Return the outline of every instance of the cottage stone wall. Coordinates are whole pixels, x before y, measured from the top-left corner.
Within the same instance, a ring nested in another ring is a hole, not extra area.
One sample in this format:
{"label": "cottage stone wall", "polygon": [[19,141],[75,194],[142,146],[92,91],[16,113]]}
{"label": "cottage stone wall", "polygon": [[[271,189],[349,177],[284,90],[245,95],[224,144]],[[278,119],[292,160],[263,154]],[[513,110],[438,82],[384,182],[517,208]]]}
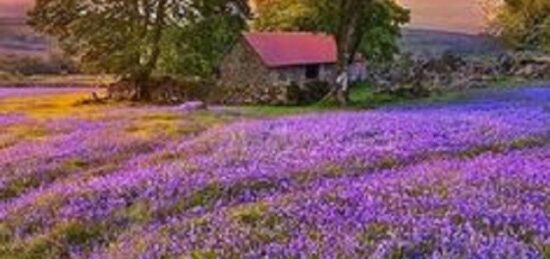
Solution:
{"label": "cottage stone wall", "polygon": [[293,66],[278,68],[275,69],[271,72],[277,74],[272,77],[276,78],[275,85],[286,85],[295,84],[299,86],[302,86],[310,81],[316,81],[329,82],[334,80],[336,72],[336,66],[332,64],[319,64],[319,75],[318,79],[314,80],[308,80],[306,77],[306,66],[302,65],[298,66]]}
{"label": "cottage stone wall", "polygon": [[225,58],[220,68],[221,76],[220,78],[223,84],[231,86],[258,87],[269,85],[273,78],[272,72],[264,65],[259,57],[252,48],[242,41],[240,41],[234,46],[232,50]]}
{"label": "cottage stone wall", "polygon": [[320,81],[327,82],[331,82],[335,80],[337,76],[337,69],[335,64],[323,64],[322,66],[321,64],[320,77]]}
{"label": "cottage stone wall", "polygon": [[[310,82],[306,78],[306,66],[292,66],[276,68],[267,68],[257,53],[245,41],[239,41],[225,58],[220,68],[220,85],[223,93],[222,102],[236,104],[256,104],[260,103],[277,104],[285,104],[296,103],[288,98],[293,94],[289,94],[291,87],[297,86],[303,91],[307,91],[305,85]],[[335,76],[335,65],[331,64],[319,64],[319,78],[312,81],[331,81]]]}

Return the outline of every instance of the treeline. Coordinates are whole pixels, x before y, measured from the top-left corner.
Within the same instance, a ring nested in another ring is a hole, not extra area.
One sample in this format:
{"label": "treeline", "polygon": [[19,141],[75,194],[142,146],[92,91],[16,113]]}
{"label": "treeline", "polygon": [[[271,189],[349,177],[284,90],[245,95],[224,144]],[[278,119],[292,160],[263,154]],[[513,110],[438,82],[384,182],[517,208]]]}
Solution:
{"label": "treeline", "polygon": [[550,52],[550,0],[485,0],[490,22],[490,32],[504,41],[509,46],[515,49],[524,50],[530,50]]}
{"label": "treeline", "polygon": [[[131,99],[149,101],[153,78],[171,76],[206,79],[214,75],[219,64],[243,31],[249,30],[278,31],[309,31],[327,33],[336,39],[338,50],[338,71],[345,71],[356,53],[361,53],[371,61],[389,61],[399,52],[398,43],[402,26],[409,21],[409,11],[393,0],[191,0],[115,0],[103,1],[65,0],[39,0],[30,14],[30,24],[36,29],[57,39],[62,49],[80,64],[80,68],[89,72],[114,74],[127,85],[132,85],[135,89]],[[550,0],[506,0],[504,4],[493,7],[492,31],[514,47],[525,48],[549,49]],[[345,104],[348,98],[348,89],[340,89],[336,85],[332,94],[340,103]]]}

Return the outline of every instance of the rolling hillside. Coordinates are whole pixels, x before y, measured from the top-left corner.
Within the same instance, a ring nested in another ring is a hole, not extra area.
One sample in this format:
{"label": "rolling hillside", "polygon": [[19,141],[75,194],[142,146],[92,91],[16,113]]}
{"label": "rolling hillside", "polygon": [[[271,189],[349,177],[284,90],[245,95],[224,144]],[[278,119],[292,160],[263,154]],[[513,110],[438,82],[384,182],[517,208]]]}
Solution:
{"label": "rolling hillside", "polygon": [[35,33],[26,23],[24,18],[0,18],[0,55],[17,56],[23,55],[26,56],[36,56],[47,55],[50,51],[50,45],[48,40],[44,37]]}
{"label": "rolling hillside", "polygon": [[447,51],[449,51],[457,54],[470,55],[478,55],[497,54],[503,51],[503,48],[496,39],[484,34],[471,34],[465,33],[444,31],[431,29],[423,29],[407,28],[402,31],[403,37],[401,41],[401,52],[409,52],[416,55],[429,56],[439,55]]}

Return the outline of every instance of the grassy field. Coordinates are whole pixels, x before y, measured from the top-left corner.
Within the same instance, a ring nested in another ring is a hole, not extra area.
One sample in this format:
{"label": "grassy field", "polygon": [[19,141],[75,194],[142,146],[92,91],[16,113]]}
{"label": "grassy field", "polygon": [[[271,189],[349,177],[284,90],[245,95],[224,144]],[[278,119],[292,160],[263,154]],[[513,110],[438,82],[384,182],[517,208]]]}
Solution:
{"label": "grassy field", "polygon": [[0,258],[61,258],[74,257],[117,258],[256,258],[260,257],[393,258],[513,258],[549,258],[550,190],[550,88],[540,86],[476,91],[437,99],[384,105],[388,98],[359,90],[352,95],[356,102],[370,101],[376,109],[364,110],[357,106],[345,111],[327,107],[211,107],[211,111],[183,112],[174,107],[112,103],[85,106],[81,101],[91,94],[92,89],[0,88]]}

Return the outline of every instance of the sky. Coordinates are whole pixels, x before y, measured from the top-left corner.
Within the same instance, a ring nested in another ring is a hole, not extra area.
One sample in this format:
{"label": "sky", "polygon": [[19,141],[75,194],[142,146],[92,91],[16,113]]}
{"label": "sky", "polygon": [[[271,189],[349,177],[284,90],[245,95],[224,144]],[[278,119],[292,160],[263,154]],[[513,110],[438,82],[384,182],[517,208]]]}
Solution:
{"label": "sky", "polygon": [[0,17],[24,17],[27,9],[31,7],[33,3],[33,0],[0,0]]}
{"label": "sky", "polygon": [[[412,10],[412,18],[411,27],[443,30],[470,33],[480,33],[483,29],[483,16],[478,4],[478,0],[397,0]],[[0,17],[20,17],[24,16],[27,9],[32,6],[33,0],[0,0]]]}
{"label": "sky", "polygon": [[483,12],[479,5],[480,0],[397,0],[410,9],[411,9],[411,27],[444,30],[469,33],[478,33],[483,31],[485,22]]}

